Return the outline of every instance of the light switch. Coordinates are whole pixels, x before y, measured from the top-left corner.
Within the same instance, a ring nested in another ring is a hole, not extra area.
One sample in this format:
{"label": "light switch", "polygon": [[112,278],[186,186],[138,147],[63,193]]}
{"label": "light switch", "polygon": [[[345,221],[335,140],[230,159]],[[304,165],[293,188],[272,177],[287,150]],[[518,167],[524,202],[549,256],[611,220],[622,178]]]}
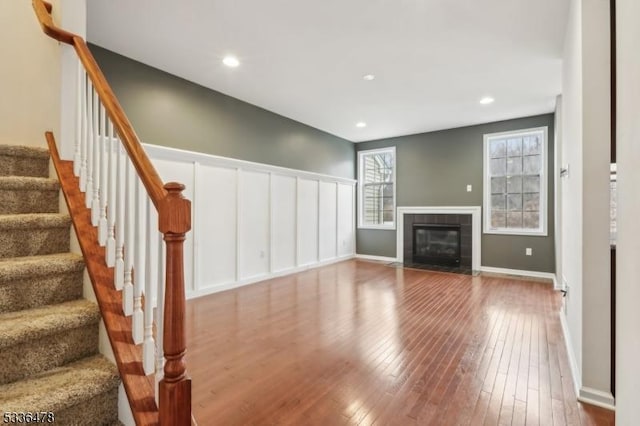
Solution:
{"label": "light switch", "polygon": [[467,185],[466,190],[467,188],[467,192],[472,192],[472,185],[468,184],[470,185]]}
{"label": "light switch", "polygon": [[526,255],[528,256],[532,256],[532,248],[526,248]]}

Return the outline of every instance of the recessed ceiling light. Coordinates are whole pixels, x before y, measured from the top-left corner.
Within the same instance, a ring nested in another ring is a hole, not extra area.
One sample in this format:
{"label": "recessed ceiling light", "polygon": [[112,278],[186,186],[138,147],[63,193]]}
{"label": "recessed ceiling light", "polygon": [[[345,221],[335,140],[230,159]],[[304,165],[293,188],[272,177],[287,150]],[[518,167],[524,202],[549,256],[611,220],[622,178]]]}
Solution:
{"label": "recessed ceiling light", "polygon": [[480,104],[487,105],[492,103],[496,100],[494,98],[487,96],[488,97],[483,97],[480,101],[479,100]]}
{"label": "recessed ceiling light", "polygon": [[232,56],[226,56],[223,60],[223,64],[231,68],[234,68],[239,66],[240,64],[239,60],[236,57]]}
{"label": "recessed ceiling light", "polygon": [[357,124],[356,122],[356,127],[361,128],[363,128],[367,126],[367,123],[365,122],[358,122]]}
{"label": "recessed ceiling light", "polygon": [[367,81],[371,81],[375,79],[375,75],[371,74],[367,74],[363,76],[363,79]]}

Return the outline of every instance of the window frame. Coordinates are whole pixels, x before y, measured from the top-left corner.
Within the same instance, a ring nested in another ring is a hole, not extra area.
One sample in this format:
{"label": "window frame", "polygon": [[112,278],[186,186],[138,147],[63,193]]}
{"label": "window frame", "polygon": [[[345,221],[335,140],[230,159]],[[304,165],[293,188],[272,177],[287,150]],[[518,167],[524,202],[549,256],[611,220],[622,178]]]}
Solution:
{"label": "window frame", "polygon": [[[483,234],[537,236],[548,236],[548,163],[549,159],[548,142],[548,125],[539,127],[494,133],[484,134],[483,141]],[[506,137],[522,137],[533,134],[541,134],[544,140],[541,146],[542,164],[540,176],[540,221],[538,229],[514,228],[491,228],[491,182],[489,172],[489,144],[492,139],[502,139]]]}
{"label": "window frame", "polygon": [[[364,150],[358,151],[358,218],[357,229],[395,230],[397,222],[397,197],[396,190],[397,184],[396,180],[397,172],[397,162],[396,149],[395,145],[390,147]],[[364,156],[380,153],[391,153],[393,160],[393,171],[392,175],[393,193],[393,208],[392,212],[393,216],[393,220],[391,224],[364,224],[364,208],[363,174],[364,170],[363,163]]]}

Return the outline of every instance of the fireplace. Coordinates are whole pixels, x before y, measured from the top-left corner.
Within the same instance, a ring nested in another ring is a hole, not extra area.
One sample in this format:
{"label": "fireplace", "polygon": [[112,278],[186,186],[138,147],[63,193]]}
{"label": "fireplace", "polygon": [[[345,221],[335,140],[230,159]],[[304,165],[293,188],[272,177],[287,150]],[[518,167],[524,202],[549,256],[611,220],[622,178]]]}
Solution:
{"label": "fireplace", "polygon": [[413,262],[432,265],[460,266],[461,256],[461,225],[430,224],[414,223],[412,227],[413,229]]}
{"label": "fireplace", "polygon": [[[399,262],[408,267],[454,272],[469,273],[480,270],[481,250],[481,206],[409,206],[397,208],[397,216],[398,228],[396,244]],[[439,225],[459,228],[459,264],[436,266],[415,260],[413,229],[415,224],[421,226]]]}

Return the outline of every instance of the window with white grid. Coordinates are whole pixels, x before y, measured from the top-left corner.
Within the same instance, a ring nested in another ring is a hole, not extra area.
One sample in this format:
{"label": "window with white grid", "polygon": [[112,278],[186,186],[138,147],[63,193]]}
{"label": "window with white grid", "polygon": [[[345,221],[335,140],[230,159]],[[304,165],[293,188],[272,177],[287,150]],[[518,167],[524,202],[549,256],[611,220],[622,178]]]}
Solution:
{"label": "window with white grid", "polygon": [[498,234],[547,235],[547,127],[484,135],[484,232]]}
{"label": "window with white grid", "polygon": [[388,148],[362,151],[358,153],[359,188],[358,217],[358,227],[363,228],[395,229],[395,177],[396,173],[395,154],[395,147]]}

